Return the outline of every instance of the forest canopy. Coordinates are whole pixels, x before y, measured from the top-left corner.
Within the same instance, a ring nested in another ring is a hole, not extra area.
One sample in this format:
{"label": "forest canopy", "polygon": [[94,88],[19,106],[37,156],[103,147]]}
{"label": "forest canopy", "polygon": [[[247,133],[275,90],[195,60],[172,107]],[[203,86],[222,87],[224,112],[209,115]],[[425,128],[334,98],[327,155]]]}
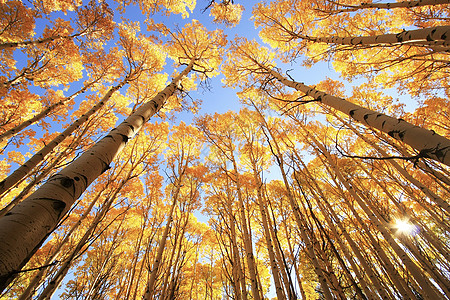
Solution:
{"label": "forest canopy", "polygon": [[0,299],[450,299],[449,223],[450,167],[450,0],[429,0],[360,2],[352,0],[194,1],[149,0],[99,1],[48,0],[11,1],[0,2]]}

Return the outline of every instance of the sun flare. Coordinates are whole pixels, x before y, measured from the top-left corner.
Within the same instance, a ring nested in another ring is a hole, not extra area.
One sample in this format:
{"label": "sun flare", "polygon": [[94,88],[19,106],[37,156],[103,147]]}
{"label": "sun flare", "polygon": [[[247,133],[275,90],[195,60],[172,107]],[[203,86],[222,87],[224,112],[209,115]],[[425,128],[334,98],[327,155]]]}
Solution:
{"label": "sun flare", "polygon": [[394,228],[398,229],[397,230],[397,233],[410,235],[414,234],[416,228],[415,227],[413,224],[409,223],[409,221],[405,219],[397,219],[395,222]]}

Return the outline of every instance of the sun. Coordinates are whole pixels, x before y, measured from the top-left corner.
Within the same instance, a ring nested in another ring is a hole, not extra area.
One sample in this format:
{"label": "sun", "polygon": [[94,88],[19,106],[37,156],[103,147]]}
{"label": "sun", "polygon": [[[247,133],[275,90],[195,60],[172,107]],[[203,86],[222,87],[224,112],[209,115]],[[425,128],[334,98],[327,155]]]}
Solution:
{"label": "sun", "polygon": [[396,219],[393,227],[397,229],[397,233],[400,234],[410,235],[414,235],[416,228],[413,224],[409,223],[409,220],[405,219]]}

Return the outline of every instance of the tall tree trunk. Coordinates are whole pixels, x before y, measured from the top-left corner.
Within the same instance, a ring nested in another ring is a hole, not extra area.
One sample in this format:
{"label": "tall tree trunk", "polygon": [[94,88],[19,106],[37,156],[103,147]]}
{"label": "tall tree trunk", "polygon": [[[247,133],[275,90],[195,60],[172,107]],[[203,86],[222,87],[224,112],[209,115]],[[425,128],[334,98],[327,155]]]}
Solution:
{"label": "tall tree trunk", "polygon": [[1,134],[0,137],[0,144],[5,140],[15,135],[27,127],[37,122],[46,117],[51,113],[61,106],[65,105],[67,103],[73,99],[80,94],[83,93],[98,80],[96,80],[85,85],[79,90],[71,95],[62,99],[54,104],[50,105],[39,113],[29,119],[24,121],[16,126]]}
{"label": "tall tree trunk", "polygon": [[155,285],[158,273],[159,268],[162,260],[164,250],[166,246],[166,242],[171,226],[173,219],[173,215],[176,205],[181,187],[181,177],[176,179],[176,183],[175,192],[173,196],[172,202],[169,213],[167,217],[167,221],[161,238],[159,242],[157,253],[153,264],[150,277],[146,286],[145,292],[143,298],[145,300],[150,300],[153,298]]}
{"label": "tall tree trunk", "polygon": [[273,242],[273,247],[275,256],[279,266],[280,274],[283,280],[288,299],[292,299],[296,298],[291,278],[288,275],[288,270],[289,268],[285,259],[284,254],[282,251],[281,245],[276,232],[275,226],[272,222],[272,217],[275,223],[275,217],[270,214],[268,207],[271,207],[271,203],[267,200],[268,198],[267,194],[263,194],[264,203],[268,204],[263,206],[264,211],[267,216],[267,221],[269,230],[271,235],[271,239]]}
{"label": "tall tree trunk", "polygon": [[[313,266],[326,299],[332,300],[333,297],[327,283],[326,278],[323,272],[323,269],[318,260],[311,242],[304,227],[304,218],[301,214],[300,209],[293,194],[284,169],[284,162],[283,155],[279,148],[278,143],[260,110],[254,105],[254,107],[259,115],[261,124],[263,125],[263,132],[265,135],[273,156],[275,157],[277,164],[281,172],[282,177],[287,193],[288,200],[293,212],[295,220],[299,228],[303,242],[305,243],[308,254],[312,262]],[[271,147],[273,142],[275,147]],[[267,129],[268,135],[266,132]]]}
{"label": "tall tree trunk", "polygon": [[[401,119],[398,119],[367,109],[343,99],[322,92],[298,82],[287,79],[277,72],[262,65],[255,61],[260,67],[283,84],[302,92],[318,101],[343,113],[351,117],[358,122],[379,130],[386,133],[390,136],[405,143],[419,151],[419,156],[421,157],[434,159],[446,165],[450,166],[450,140],[429,130],[418,127]],[[441,203],[444,209],[450,212],[450,207],[448,203]]]}
{"label": "tall tree trunk", "polygon": [[377,184],[391,201],[402,215],[408,218],[412,225],[416,226],[422,229],[419,233],[425,240],[435,248],[437,252],[441,255],[447,260],[447,264],[450,264],[450,249],[440,241],[430,229],[422,222],[419,221],[415,215],[414,212],[408,209],[397,200],[389,191],[386,186],[380,182],[377,178],[373,176],[365,166],[356,159],[355,161],[359,167],[363,170],[366,175]]}
{"label": "tall tree trunk", "polygon": [[[71,238],[71,234],[81,225],[83,220],[89,215],[92,209],[102,195],[101,191],[91,202],[88,207],[83,213],[83,214],[71,228],[67,233],[62,241],[58,245],[51,255],[46,258],[44,265],[48,265],[55,260],[61,249],[69,240]],[[31,299],[46,272],[46,269],[41,269],[33,278],[29,284],[27,288],[21,295],[17,300],[24,300]]]}
{"label": "tall tree trunk", "polygon": [[[316,255],[312,244],[308,236],[304,227],[304,218],[301,216],[300,209],[293,196],[291,190],[284,168],[284,164],[282,156],[279,149],[278,145],[267,124],[263,121],[265,126],[271,137],[276,149],[276,154],[272,148],[272,152],[276,159],[280,170],[282,175],[283,181],[285,185],[288,199],[293,211],[294,217],[300,231],[303,242],[305,243],[308,254],[312,262],[313,266],[326,299],[332,300],[333,297],[327,283],[326,278],[323,272],[323,269],[318,260]],[[260,118],[263,118],[262,114]],[[270,139],[269,141],[268,141],[270,146]]]}
{"label": "tall tree trunk", "polygon": [[28,183],[14,199],[3,208],[0,211],[0,217],[4,216],[8,212],[21,201],[25,198],[30,195],[32,189],[38,184],[52,172],[58,169],[58,165],[63,163],[64,159],[75,153],[77,149],[75,146],[79,144],[82,139],[85,135],[86,129],[85,129],[72,141],[68,147],[64,149],[58,154],[56,158],[52,159],[50,164],[45,166],[45,168],[36,168],[29,173],[27,177],[25,177],[13,186],[17,186],[20,183],[27,178],[34,177],[32,181]]}
{"label": "tall tree trunk", "polygon": [[423,295],[432,299],[438,299],[439,295],[435,290],[432,285],[417,266],[395,241],[384,225],[380,222],[380,216],[376,214],[376,212],[371,211],[361,197],[359,197],[355,190],[350,184],[347,179],[345,179],[332,159],[329,153],[321,143],[320,143],[310,134],[309,136],[326,157],[336,175],[341,183],[345,186],[348,191],[367,215],[383,236],[394,251],[402,261],[410,273],[421,287]]}
{"label": "tall tree trunk", "polygon": [[249,271],[251,283],[253,298],[257,300],[261,300],[260,297],[260,288],[257,278],[257,274],[255,261],[253,251],[252,241],[251,237],[247,223],[247,218],[245,214],[245,209],[239,176],[237,165],[232,152],[230,154],[234,172],[235,177],[234,180],[236,184],[236,189],[238,197],[239,209],[241,221],[242,230],[244,242],[244,246],[246,253],[246,259]]}
{"label": "tall tree trunk", "polygon": [[133,137],[149,119],[153,115],[163,106],[167,98],[175,92],[181,79],[192,70],[194,61],[191,61],[184,71],[174,78],[168,86],[151,100],[132,113],[127,119],[100,141],[71,164],[48,180],[44,185],[0,219],[0,292],[10,283],[17,271],[21,269],[53,230],[58,222],[70,209],[74,202],[96,178],[109,168],[111,162],[123,148],[129,139]]}
{"label": "tall tree trunk", "polygon": [[335,224],[339,229],[349,244],[349,245],[362,267],[362,271],[366,273],[371,281],[371,285],[377,289],[382,299],[390,299],[388,295],[382,287],[378,279],[380,277],[375,274],[372,268],[362,256],[358,247],[342,225],[339,218],[331,207],[318,184],[313,179],[307,167],[299,157],[297,158],[303,166],[303,170],[308,178],[310,178],[314,186],[308,184],[309,189],[315,199],[317,204],[322,212],[323,215],[328,226],[336,237],[336,240],[347,259],[352,266],[352,270],[356,275],[368,298],[371,299],[378,299],[368,286],[364,277],[359,270],[346,246],[344,245],[339,237],[341,235],[337,232]]}
{"label": "tall tree trunk", "polygon": [[[370,245],[375,249],[375,253],[379,258],[380,262],[385,269],[388,276],[392,281],[397,290],[403,298],[408,299],[414,299],[416,298],[409,288],[407,284],[404,280],[400,275],[385,252],[380,245],[373,236],[369,228],[366,223],[355,209],[353,205],[347,198],[344,191],[339,184],[340,180],[339,182],[334,176],[336,171],[337,166],[333,162],[331,157],[325,157],[327,158],[322,160],[326,169],[331,176],[336,185],[336,188],[342,196],[342,198],[347,207],[348,207],[357,221],[358,225],[362,230],[365,234],[369,240]],[[320,152],[323,150],[321,147],[319,152],[317,148],[315,150],[318,156],[320,157],[320,153],[329,153],[327,152]],[[333,210],[326,201],[324,201],[330,209],[330,213]],[[331,164],[331,166],[327,166],[327,162]],[[353,241],[349,237],[348,242]],[[344,235],[347,231],[343,231]]]}
{"label": "tall tree trunk", "polygon": [[338,7],[342,7],[342,9],[337,8],[332,10],[319,10],[326,13],[337,13],[357,11],[356,10],[373,8],[378,9],[383,9],[406,8],[411,8],[423,6],[428,6],[444,4],[448,4],[450,0],[416,0],[414,1],[403,1],[399,2],[379,3],[361,3],[358,5],[349,5],[338,3],[339,2],[330,1],[330,3],[334,4]]}
{"label": "tall tree trunk", "polygon": [[128,80],[128,76],[124,80],[117,85],[111,88],[99,102],[87,112],[73,123],[38,152],[6,178],[0,182],[0,195],[4,193],[16,183],[20,181],[24,177],[35,167],[57,146],[67,137],[71,134],[90,118],[89,117],[101,109],[107,102],[111,97],[115,91],[116,91],[126,84]]}
{"label": "tall tree trunk", "polygon": [[417,45],[424,46],[429,45],[433,46],[436,45],[448,47],[450,44],[450,26],[437,26],[435,27],[405,31],[395,34],[387,34],[371,36],[364,36],[342,37],[337,36],[323,37],[313,37],[301,34],[293,33],[298,38],[304,39],[313,42],[319,42],[333,44],[363,46],[381,45],[379,46],[392,45]]}
{"label": "tall tree trunk", "polygon": [[270,232],[268,223],[267,218],[264,200],[262,193],[262,186],[263,184],[259,175],[257,172],[256,162],[252,154],[250,154],[250,158],[252,162],[253,174],[254,179],[256,184],[257,200],[261,216],[267,248],[269,255],[270,265],[275,286],[276,293],[279,300],[286,299],[281,283],[280,275],[279,270],[275,256],[273,243]]}
{"label": "tall tree trunk", "polygon": [[98,226],[101,221],[109,210],[112,204],[123,186],[123,183],[114,193],[104,204],[101,209],[97,214],[91,224],[87,230],[83,235],[76,245],[72,250],[69,256],[65,259],[63,263],[51,280],[39,296],[38,300],[50,299],[57,289],[67,274],[75,259],[79,253],[86,244],[89,238],[93,235],[94,231]]}
{"label": "tall tree trunk", "polygon": [[231,193],[229,185],[229,178],[227,175],[227,179],[226,192],[227,196],[226,205],[228,218],[230,229],[230,238],[232,246],[231,252],[233,261],[232,270],[234,286],[235,298],[237,300],[243,299],[247,299],[246,296],[245,281],[245,277],[242,270],[239,252],[237,245],[237,238],[235,224],[236,224],[236,220],[233,213]]}
{"label": "tall tree trunk", "polygon": [[367,288],[367,286],[358,269],[354,263],[352,257],[348,253],[347,249],[343,244],[335,228],[335,226],[329,219],[328,215],[324,214],[323,215],[328,227],[331,231],[333,235],[333,240],[330,236],[315,214],[311,203],[302,187],[299,179],[295,176],[297,183],[298,187],[303,195],[308,207],[310,214],[319,230],[325,237],[341,267],[345,275],[351,284],[357,294],[359,299],[366,299],[366,296],[362,292],[349,270],[345,263],[340,254],[334,245],[335,241],[337,243],[344,254],[345,258],[349,261],[352,267],[352,271],[360,278],[360,284],[366,288],[367,293],[371,298],[372,294]]}
{"label": "tall tree trunk", "polygon": [[31,46],[36,46],[45,43],[54,41],[60,39],[72,39],[75,37],[83,35],[83,33],[76,33],[78,34],[68,35],[54,35],[49,37],[37,39],[38,40],[32,40],[17,42],[0,43],[0,50],[5,49],[13,49],[26,47]]}
{"label": "tall tree trunk", "polygon": [[[450,213],[449,204],[443,199],[435,193],[429,189],[430,188],[416,179],[404,168],[399,165],[393,158],[387,161],[406,179],[415,186],[422,192],[431,200],[437,204],[440,207]],[[370,140],[365,136],[360,133],[350,124],[341,118],[334,112],[329,112],[336,118],[343,123],[348,127],[360,138],[369,145],[375,149],[385,158],[389,157],[388,153],[384,149],[380,147],[374,142]],[[420,202],[417,202],[421,205],[424,205]]]}

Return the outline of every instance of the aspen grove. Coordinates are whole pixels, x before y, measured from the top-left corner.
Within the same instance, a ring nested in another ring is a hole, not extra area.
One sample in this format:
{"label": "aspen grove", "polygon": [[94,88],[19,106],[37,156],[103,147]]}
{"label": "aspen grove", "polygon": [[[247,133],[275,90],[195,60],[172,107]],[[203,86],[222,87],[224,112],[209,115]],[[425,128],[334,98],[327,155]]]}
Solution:
{"label": "aspen grove", "polygon": [[350,0],[274,0],[270,1],[190,0],[95,0],[85,1],[63,0],[0,1],[0,299],[258,299],[450,299],[450,0],[428,0],[361,2]]}

